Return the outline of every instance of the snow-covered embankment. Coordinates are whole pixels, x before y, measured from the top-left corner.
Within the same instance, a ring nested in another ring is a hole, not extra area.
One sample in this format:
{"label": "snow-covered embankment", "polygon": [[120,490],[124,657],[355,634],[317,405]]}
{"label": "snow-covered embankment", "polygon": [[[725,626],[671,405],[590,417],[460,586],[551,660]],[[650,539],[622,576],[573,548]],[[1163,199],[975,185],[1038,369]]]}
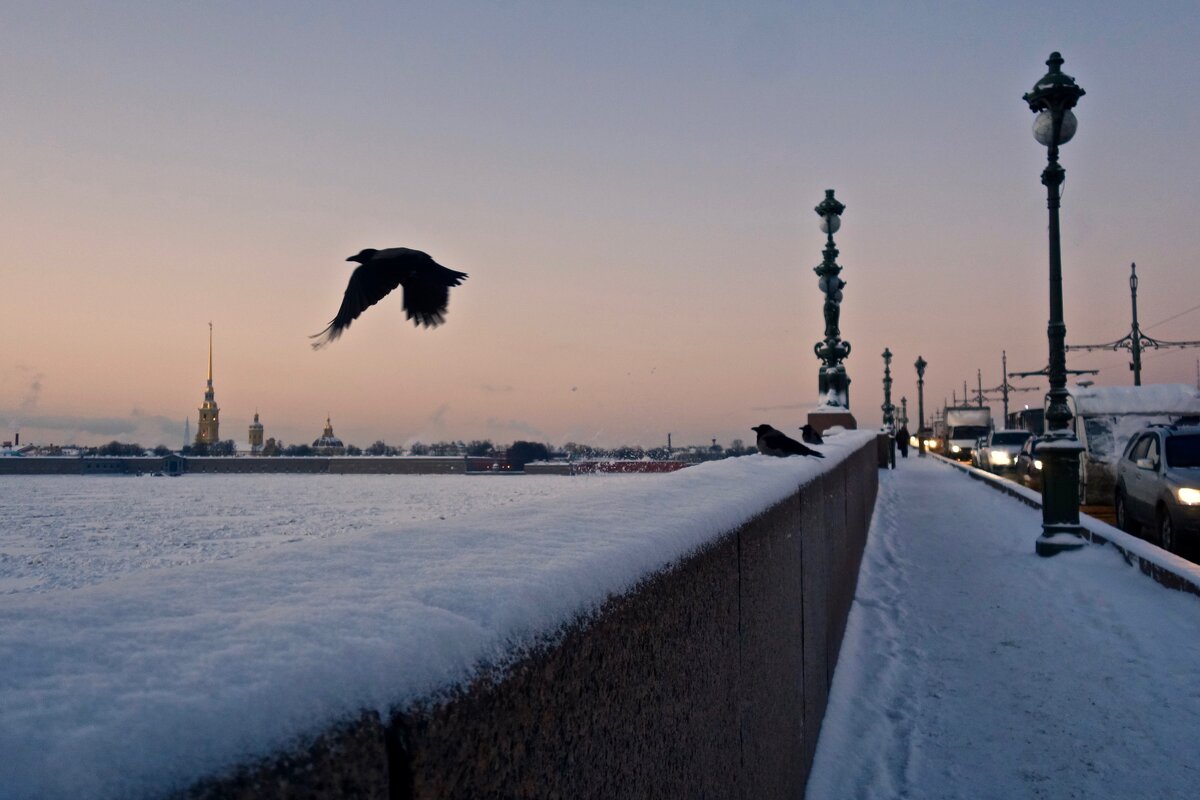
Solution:
{"label": "snow-covered embankment", "polygon": [[[332,732],[336,753],[314,770],[299,757],[288,780],[360,781],[363,795],[397,781],[412,781],[417,794],[556,779],[564,787],[730,786],[804,778],[795,753],[811,752],[872,506],[876,482],[873,434],[849,433],[829,439],[825,461],[747,457],[606,486],[604,480],[567,502],[549,500],[499,513],[414,526],[399,534],[360,534],[192,566],[135,573],[107,583],[6,599],[0,606],[0,753],[0,784],[8,797],[116,797],[161,795],[281,751],[302,754],[315,737]],[[239,782],[271,781],[270,772],[241,771]]]}

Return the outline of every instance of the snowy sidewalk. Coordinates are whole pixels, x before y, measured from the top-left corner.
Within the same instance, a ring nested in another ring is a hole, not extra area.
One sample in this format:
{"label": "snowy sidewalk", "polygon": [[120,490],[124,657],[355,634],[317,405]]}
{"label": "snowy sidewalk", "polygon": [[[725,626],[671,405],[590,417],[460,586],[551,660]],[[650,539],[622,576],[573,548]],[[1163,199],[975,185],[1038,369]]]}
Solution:
{"label": "snowy sidewalk", "polygon": [[1191,798],[1200,796],[1200,767],[1193,753],[1200,744],[1200,598],[1164,588],[1128,565],[1112,546],[1092,546],[1044,560],[1033,553],[1041,513],[934,460],[909,457],[893,472],[882,471],[877,505],[807,793],[808,800],[908,798]]}

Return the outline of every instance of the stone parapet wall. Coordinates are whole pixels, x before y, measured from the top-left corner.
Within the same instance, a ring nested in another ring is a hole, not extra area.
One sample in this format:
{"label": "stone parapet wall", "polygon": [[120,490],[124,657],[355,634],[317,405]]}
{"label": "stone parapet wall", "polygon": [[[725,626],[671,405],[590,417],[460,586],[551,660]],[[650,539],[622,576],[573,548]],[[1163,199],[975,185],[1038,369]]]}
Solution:
{"label": "stone parapet wall", "polygon": [[672,567],[646,579],[632,592],[609,600],[597,614],[574,623],[502,668],[483,669],[471,684],[400,710],[384,721],[373,712],[336,727],[308,747],[193,787],[185,797],[318,798],[751,798],[765,800],[802,797],[852,597],[878,485],[876,443],[870,443],[781,502]]}

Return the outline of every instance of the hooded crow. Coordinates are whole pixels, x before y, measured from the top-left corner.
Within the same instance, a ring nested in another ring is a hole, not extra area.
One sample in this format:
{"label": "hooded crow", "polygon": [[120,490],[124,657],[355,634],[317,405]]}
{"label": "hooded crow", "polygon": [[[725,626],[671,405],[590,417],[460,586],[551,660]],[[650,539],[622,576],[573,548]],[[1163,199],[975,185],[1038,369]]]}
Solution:
{"label": "hooded crow", "polygon": [[807,423],[799,429],[802,431],[802,439],[805,443],[812,444],[823,444],[823,436],[811,426],[812,425]]}
{"label": "hooded crow", "polygon": [[780,431],[767,424],[761,424],[750,429],[757,433],[757,445],[759,452],[765,455],[784,457],[792,455],[806,455],[824,458],[823,454],[815,450],[811,449],[792,439]]}
{"label": "hooded crow", "polygon": [[339,310],[327,328],[310,338],[318,339],[312,345],[316,350],[338,338],[346,328],[368,308],[382,299],[398,286],[404,286],[403,303],[408,318],[418,326],[435,327],[445,321],[450,287],[459,285],[469,275],[441,266],[425,252],[400,247],[381,250],[369,248],[345,260],[361,264],[351,275]]}

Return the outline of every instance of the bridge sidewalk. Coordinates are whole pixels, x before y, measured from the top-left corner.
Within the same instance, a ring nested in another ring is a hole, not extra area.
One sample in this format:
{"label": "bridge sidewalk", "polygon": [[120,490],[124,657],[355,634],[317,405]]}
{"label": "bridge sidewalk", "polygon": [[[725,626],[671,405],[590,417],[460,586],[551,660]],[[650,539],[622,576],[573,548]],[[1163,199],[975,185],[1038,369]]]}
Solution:
{"label": "bridge sidewalk", "polygon": [[1190,754],[1200,729],[1200,597],[1161,587],[1129,564],[1114,547],[1095,545],[1045,560],[1033,554],[1041,513],[936,460],[909,458],[883,473],[874,518],[807,793],[809,800],[856,798],[993,798],[1192,797],[1200,783],[1200,768]]}

